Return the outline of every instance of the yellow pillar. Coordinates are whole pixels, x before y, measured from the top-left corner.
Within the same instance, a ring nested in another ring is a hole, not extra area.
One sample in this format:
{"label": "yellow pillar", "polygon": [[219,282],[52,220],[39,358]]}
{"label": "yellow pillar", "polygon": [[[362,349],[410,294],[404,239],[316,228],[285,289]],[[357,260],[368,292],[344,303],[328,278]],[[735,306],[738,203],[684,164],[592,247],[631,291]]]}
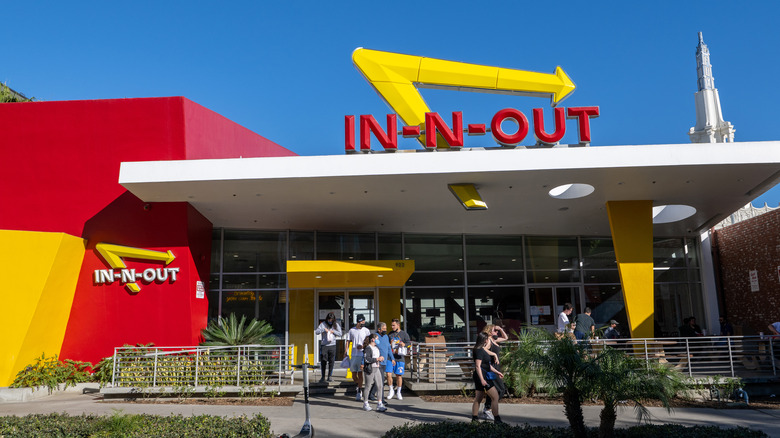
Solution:
{"label": "yellow pillar", "polygon": [[81,238],[61,233],[0,230],[0,307],[2,314],[0,321],[0,330],[3,334],[3,347],[0,356],[0,386],[9,386],[18,372],[43,354],[50,356],[60,353],[70,313],[79,273],[84,255],[86,241]]}
{"label": "yellow pillar", "polygon": [[378,295],[378,310],[379,322],[386,322],[388,331],[392,330],[391,327],[391,322],[393,318],[401,318],[401,305],[400,298],[401,296],[400,289],[388,288],[380,288]]}
{"label": "yellow pillar", "polygon": [[316,363],[313,353],[315,340],[313,333],[315,329],[314,308],[314,290],[308,289],[289,290],[289,343],[296,345],[296,355],[295,360],[297,364],[302,364],[304,360],[305,345],[308,345],[309,359],[310,364]]}
{"label": "yellow pillar", "polygon": [[631,336],[638,338],[654,337],[653,315],[654,311],[653,243],[652,226],[652,201],[644,201],[610,201],[606,203],[618,267],[621,280],[624,301]]}

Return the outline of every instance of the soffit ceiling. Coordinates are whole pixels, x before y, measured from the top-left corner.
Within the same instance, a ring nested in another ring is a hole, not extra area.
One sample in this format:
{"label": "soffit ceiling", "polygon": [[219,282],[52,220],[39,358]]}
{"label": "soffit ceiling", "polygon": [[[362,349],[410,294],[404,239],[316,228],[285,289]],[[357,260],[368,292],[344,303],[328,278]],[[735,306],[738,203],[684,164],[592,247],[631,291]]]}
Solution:
{"label": "soffit ceiling", "polygon": [[[748,143],[658,145],[379,153],[330,156],[312,156],[142,162],[122,162],[119,183],[145,202],[189,202],[217,227],[245,229],[309,230],[351,232],[387,232],[610,236],[606,201],[651,200],[654,206],[681,204],[695,207],[695,215],[677,222],[654,225],[653,232],[657,237],[693,235],[709,228],[780,182],[780,142],[756,142]],[[474,183],[489,209],[467,212],[448,189],[448,184]],[[573,183],[589,184],[596,188],[591,195],[577,199],[563,200],[550,197],[548,191],[558,186]]]}

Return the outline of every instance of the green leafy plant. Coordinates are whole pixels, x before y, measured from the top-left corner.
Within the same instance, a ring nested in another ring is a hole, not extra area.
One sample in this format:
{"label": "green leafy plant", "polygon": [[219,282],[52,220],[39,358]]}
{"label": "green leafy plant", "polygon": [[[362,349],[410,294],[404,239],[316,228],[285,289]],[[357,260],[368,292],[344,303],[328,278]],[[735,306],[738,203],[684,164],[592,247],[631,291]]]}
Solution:
{"label": "green leafy plant", "polygon": [[586,438],[586,430],[582,408],[582,403],[587,393],[586,382],[596,376],[598,369],[593,362],[585,344],[577,342],[568,337],[557,338],[552,334],[543,329],[531,327],[521,331],[518,335],[519,342],[517,348],[507,353],[515,367],[529,368],[535,371],[539,378],[539,382],[547,389],[548,393],[559,391],[562,395],[565,415],[569,422],[573,436],[577,438]]}
{"label": "green leafy plant", "polygon": [[92,376],[92,381],[97,382],[103,387],[112,382],[113,375],[114,369],[114,356],[110,356],[102,359],[98,364],[94,366]]}
{"label": "green leafy plant", "polygon": [[266,321],[258,321],[253,319],[247,323],[246,316],[242,315],[240,321],[233,312],[228,317],[222,319],[221,324],[216,321],[210,322],[206,328],[201,331],[204,341],[200,345],[209,346],[258,345],[272,345],[276,343],[276,338],[272,335],[273,329]]}
{"label": "green leafy plant", "polygon": [[207,386],[204,395],[209,398],[214,398],[221,397],[225,396],[226,392],[220,389],[222,388],[218,386]]}
{"label": "green leafy plant", "polygon": [[66,387],[70,386],[74,386],[78,383],[82,383],[91,381],[91,376],[90,369],[93,365],[88,362],[83,362],[67,359],[61,362],[56,354],[48,358],[43,352],[41,357],[37,358],[35,362],[27,366],[17,374],[11,386],[15,388],[26,387],[47,387],[50,393],[61,384]]}
{"label": "green leafy plant", "polygon": [[600,399],[604,406],[600,414],[599,438],[611,438],[615,436],[614,424],[617,418],[617,409],[620,403],[627,402],[634,405],[639,421],[647,420],[651,417],[643,402],[647,400],[660,400],[666,409],[670,411],[670,403],[677,393],[685,390],[685,384],[681,375],[665,366],[656,362],[645,362],[629,356],[624,352],[606,346],[603,351],[593,359],[597,366],[597,372],[593,374],[593,378],[585,382],[583,390],[589,395]]}
{"label": "green leafy plant", "polygon": [[5,83],[0,83],[0,103],[19,102],[30,102],[36,100],[33,98],[27,98],[20,94],[15,92],[8,87]]}

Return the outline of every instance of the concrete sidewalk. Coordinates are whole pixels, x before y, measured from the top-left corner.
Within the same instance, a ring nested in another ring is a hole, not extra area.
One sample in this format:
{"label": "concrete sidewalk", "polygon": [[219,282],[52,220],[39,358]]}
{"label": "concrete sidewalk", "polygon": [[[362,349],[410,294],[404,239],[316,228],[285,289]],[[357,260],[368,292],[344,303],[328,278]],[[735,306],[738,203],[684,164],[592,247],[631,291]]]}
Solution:
{"label": "concrete sidewalk", "polygon": [[[230,417],[245,415],[250,416],[260,413],[270,419],[273,432],[278,435],[285,433],[293,436],[299,433],[305,417],[305,408],[301,397],[297,398],[293,406],[283,407],[168,404],[154,404],[102,402],[99,394],[76,394],[62,393],[27,402],[10,402],[0,403],[0,415],[15,415],[22,416],[34,413],[67,413],[71,415],[90,414],[109,415],[117,411],[129,414],[180,415],[188,416],[205,414]],[[354,396],[317,396],[310,400],[310,412],[316,436],[361,437],[377,437],[393,427],[409,422],[470,421],[471,403],[441,403],[427,402],[410,394],[402,400],[390,400],[386,413],[368,412],[362,411],[362,403],[354,400]],[[676,409],[670,414],[661,408],[650,408],[654,424],[666,423],[686,425],[718,425],[722,427],[742,426],[762,430],[772,437],[780,437],[780,410],[712,409]],[[500,404],[502,420],[513,425],[529,424],[534,425],[568,427],[561,405],[538,405]],[[616,427],[626,427],[637,424],[633,409],[623,409],[619,412]],[[586,425],[598,426],[599,407],[587,406],[584,410]]]}

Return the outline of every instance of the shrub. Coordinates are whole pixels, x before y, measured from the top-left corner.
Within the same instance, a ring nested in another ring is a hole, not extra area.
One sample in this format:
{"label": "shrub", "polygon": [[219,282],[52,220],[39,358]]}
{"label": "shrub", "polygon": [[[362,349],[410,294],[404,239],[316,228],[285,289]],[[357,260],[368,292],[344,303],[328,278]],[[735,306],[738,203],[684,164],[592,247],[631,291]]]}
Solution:
{"label": "shrub", "polygon": [[266,321],[258,321],[253,319],[246,323],[246,316],[242,315],[240,321],[233,312],[227,318],[223,318],[221,322],[215,321],[210,322],[206,328],[200,331],[205,341],[200,345],[209,346],[254,345],[252,344],[267,345],[272,345],[276,343],[276,338],[272,335],[273,329]]}
{"label": "shrub", "polygon": [[[483,422],[460,423],[450,422],[408,424],[394,427],[381,437],[386,438],[433,438],[458,436],[463,437],[477,436],[481,437],[502,438],[518,437],[527,438],[571,438],[572,432],[570,428],[531,426],[527,425],[519,426],[512,426]],[[623,429],[615,429],[615,436],[619,438],[769,438],[764,432],[741,427],[730,429],[722,429],[715,426],[698,426],[688,427],[677,425],[642,425]],[[594,438],[598,436],[598,428],[590,428],[586,430],[587,438]]]}
{"label": "shrub", "polygon": [[273,437],[270,428],[270,422],[260,414],[253,417],[224,418],[206,415],[189,417],[175,416],[131,415],[116,412],[112,415],[107,417],[92,415],[70,416],[66,414],[31,415],[23,417],[0,417],[0,436],[25,438],[30,437],[47,437],[51,436],[66,437],[148,437],[152,431],[155,437],[222,437],[253,436],[265,438]]}
{"label": "shrub", "polygon": [[57,388],[59,384],[63,384],[67,387],[77,384],[91,381],[91,375],[89,371],[93,364],[87,362],[83,362],[67,359],[64,361],[59,361],[57,355],[47,358],[43,352],[41,357],[37,358],[35,363],[27,366],[17,374],[11,386],[15,388],[26,387],[47,387],[50,393]]}

